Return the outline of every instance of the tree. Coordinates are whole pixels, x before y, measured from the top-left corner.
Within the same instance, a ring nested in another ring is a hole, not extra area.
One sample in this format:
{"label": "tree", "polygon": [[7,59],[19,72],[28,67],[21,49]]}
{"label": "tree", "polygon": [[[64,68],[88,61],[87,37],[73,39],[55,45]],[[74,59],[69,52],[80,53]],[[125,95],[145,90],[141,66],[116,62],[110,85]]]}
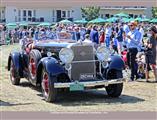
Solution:
{"label": "tree", "polygon": [[152,12],[153,18],[157,18],[157,7],[153,7],[152,10]]}
{"label": "tree", "polygon": [[81,8],[82,13],[82,17],[89,21],[95,19],[99,17],[99,15],[100,7],[84,7],[86,8]]}

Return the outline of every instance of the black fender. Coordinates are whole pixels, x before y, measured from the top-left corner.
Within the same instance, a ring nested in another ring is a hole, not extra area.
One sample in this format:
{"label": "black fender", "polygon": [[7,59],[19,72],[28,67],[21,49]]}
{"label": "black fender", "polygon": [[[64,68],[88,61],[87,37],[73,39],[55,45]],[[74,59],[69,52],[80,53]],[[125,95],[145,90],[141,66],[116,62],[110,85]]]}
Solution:
{"label": "black fender", "polygon": [[117,55],[113,55],[111,56],[110,57],[109,66],[107,68],[105,73],[103,74],[105,74],[105,78],[107,79],[112,78],[112,75],[116,74],[116,73],[121,71],[122,73],[122,71],[125,67],[124,61],[123,61],[121,57]]}
{"label": "black fender", "polygon": [[121,71],[122,70],[126,67],[125,66],[124,62],[120,56],[116,55],[112,55],[111,57],[110,55],[111,61],[110,59],[109,70],[113,69]]}
{"label": "black fender", "polygon": [[8,71],[10,71],[11,64],[11,60],[12,60],[15,67],[16,72],[19,73],[20,78],[22,75],[22,71],[21,58],[21,53],[16,51],[12,52],[11,52],[8,58]]}
{"label": "black fender", "polygon": [[61,74],[66,74],[66,73],[65,69],[61,66],[55,58],[51,57],[46,57],[42,58],[39,62],[37,66],[37,83],[41,83],[41,74],[43,67],[46,71],[47,73],[48,71],[48,74],[54,77],[55,76],[56,77]]}

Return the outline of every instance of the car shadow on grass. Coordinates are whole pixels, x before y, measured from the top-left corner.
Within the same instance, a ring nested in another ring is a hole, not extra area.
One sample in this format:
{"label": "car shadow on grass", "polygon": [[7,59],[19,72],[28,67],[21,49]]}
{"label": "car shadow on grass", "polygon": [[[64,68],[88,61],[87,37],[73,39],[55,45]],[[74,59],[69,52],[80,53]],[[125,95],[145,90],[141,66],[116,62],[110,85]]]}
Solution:
{"label": "car shadow on grass", "polygon": [[14,103],[7,102],[0,100],[0,106],[12,106],[25,105],[29,105],[33,103],[18,103],[14,104]]}
{"label": "car shadow on grass", "polygon": [[[142,102],[146,100],[143,99],[138,97],[126,95],[122,94],[120,97],[116,98],[112,98],[108,96],[105,90],[101,89],[102,90],[90,89],[92,90],[79,91],[73,92],[67,91],[63,92],[63,91],[58,93],[58,98],[56,102],[53,104],[56,104],[64,106],[86,106],[90,105],[107,104],[123,104],[128,103],[133,104],[138,102]],[[42,88],[33,86],[30,82],[23,82],[19,85],[22,87],[28,87],[32,89],[38,91],[37,95],[40,96],[43,101],[44,101],[43,96],[41,92],[41,89]]]}
{"label": "car shadow on grass", "polygon": [[41,87],[38,87],[33,85],[28,81],[22,81],[19,86],[20,87],[27,87],[32,89],[33,90],[40,92],[42,92],[41,89]]}
{"label": "car shadow on grass", "polygon": [[127,95],[123,95],[123,93],[120,97],[116,98],[112,98],[108,96],[105,90],[88,90],[88,91],[72,92],[67,93],[59,95],[59,99],[55,104],[61,105],[64,106],[81,106],[79,105],[83,106],[103,104],[123,104],[128,103],[133,104],[139,102],[145,101],[146,100],[136,97]]}

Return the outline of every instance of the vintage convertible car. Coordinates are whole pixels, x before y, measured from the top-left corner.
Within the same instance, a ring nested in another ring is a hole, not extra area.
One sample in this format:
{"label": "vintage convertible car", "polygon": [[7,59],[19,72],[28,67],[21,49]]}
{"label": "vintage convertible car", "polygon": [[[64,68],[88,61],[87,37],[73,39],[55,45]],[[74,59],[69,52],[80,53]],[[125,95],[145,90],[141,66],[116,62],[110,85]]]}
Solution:
{"label": "vintage convertible car", "polygon": [[123,83],[124,79],[123,78],[122,71],[124,67],[124,63],[120,56],[116,55],[111,55],[110,51],[106,47],[102,45],[96,45],[79,41],[69,40],[69,33],[59,33],[59,39],[53,40],[43,40],[36,42],[30,42],[26,44],[22,51],[14,51],[10,53],[8,60],[8,69],[10,72],[10,79],[13,85],[19,85],[21,78],[25,78],[29,80],[33,85],[41,87],[43,96],[47,102],[54,102],[57,100],[60,89],[61,90],[77,91],[84,90],[88,88],[106,88],[107,94],[112,97],[120,97],[123,87]]}

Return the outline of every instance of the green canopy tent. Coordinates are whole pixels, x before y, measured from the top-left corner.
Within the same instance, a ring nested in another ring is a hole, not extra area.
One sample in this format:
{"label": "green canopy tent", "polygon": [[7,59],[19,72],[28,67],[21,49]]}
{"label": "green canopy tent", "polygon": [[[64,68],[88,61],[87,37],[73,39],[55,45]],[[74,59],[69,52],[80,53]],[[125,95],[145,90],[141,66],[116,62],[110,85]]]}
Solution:
{"label": "green canopy tent", "polygon": [[130,17],[129,22],[134,21],[134,18],[131,18]]}
{"label": "green canopy tent", "polygon": [[105,23],[106,21],[106,20],[101,18],[97,18],[97,19],[92,20],[87,23],[92,24]]}
{"label": "green canopy tent", "polygon": [[129,15],[125,13],[121,12],[122,13],[115,14],[114,17],[129,17]]}
{"label": "green canopy tent", "polygon": [[9,29],[14,29],[18,26],[17,25],[16,23],[10,23],[6,24],[6,27]]}
{"label": "green canopy tent", "polygon": [[155,19],[150,20],[150,23],[157,23],[157,18],[153,18]]}
{"label": "green canopy tent", "polygon": [[51,28],[56,28],[56,24],[54,25],[52,25]]}
{"label": "green canopy tent", "polygon": [[6,26],[16,26],[18,24],[14,23],[10,23],[6,24]]}
{"label": "green canopy tent", "polygon": [[142,18],[140,17],[138,17],[133,20],[140,22],[142,21]]}
{"label": "green canopy tent", "polygon": [[85,24],[89,22],[84,19],[81,20],[78,20],[74,21],[74,23],[79,24]]}
{"label": "green canopy tent", "polygon": [[40,22],[29,22],[28,24],[31,26],[36,26],[40,24]]}
{"label": "green canopy tent", "polygon": [[21,22],[20,21],[19,26],[28,26],[29,25],[28,22]]}
{"label": "green canopy tent", "polygon": [[108,19],[106,19],[106,22],[112,23],[116,21],[117,20],[119,19],[116,17],[112,17]]}
{"label": "green canopy tent", "polygon": [[66,20],[62,20],[58,23],[67,24],[71,24],[73,23],[69,20],[65,19]]}
{"label": "green canopy tent", "polygon": [[142,22],[149,22],[150,20],[151,19],[145,18],[140,21]]}
{"label": "green canopy tent", "polygon": [[47,26],[45,27],[51,26],[51,23],[47,22],[42,22],[44,23],[41,23],[37,26]]}
{"label": "green canopy tent", "polygon": [[122,22],[127,23],[134,20],[133,18],[124,18],[123,17]]}
{"label": "green canopy tent", "polygon": [[12,29],[14,29],[18,27],[16,26],[7,26],[7,28],[11,30]]}

